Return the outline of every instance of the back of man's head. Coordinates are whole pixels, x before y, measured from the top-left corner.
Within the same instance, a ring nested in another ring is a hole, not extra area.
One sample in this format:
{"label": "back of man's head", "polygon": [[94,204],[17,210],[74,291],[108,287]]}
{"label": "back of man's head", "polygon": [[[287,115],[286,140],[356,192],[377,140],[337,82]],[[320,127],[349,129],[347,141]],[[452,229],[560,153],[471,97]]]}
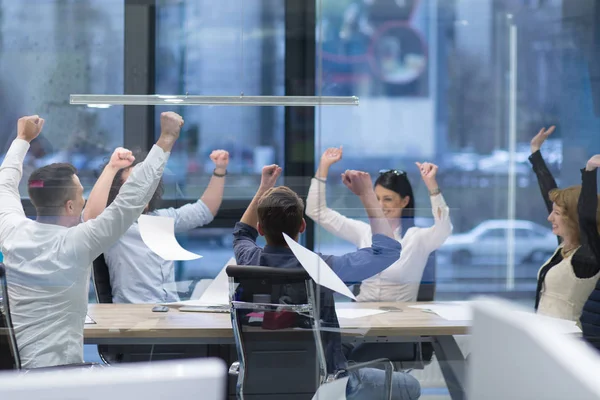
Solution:
{"label": "back of man's head", "polygon": [[284,186],[280,186],[269,190],[260,199],[258,205],[258,218],[260,230],[265,237],[268,244],[276,246],[285,246],[286,243],[282,233],[285,233],[292,238],[296,238],[302,229],[303,224],[304,202],[294,191]]}
{"label": "back of man's head", "polygon": [[[115,176],[111,185],[107,202],[108,207],[116,198],[122,186],[130,174],[125,172],[130,171],[137,165],[144,161],[148,154],[147,152],[139,150],[134,150],[133,153],[135,160],[130,167],[119,170]],[[160,205],[164,191],[164,185],[162,177],[155,192],[148,205],[148,207],[144,212],[151,212],[156,210]]]}
{"label": "back of man's head", "polygon": [[36,209],[38,216],[51,217],[57,217],[63,215],[66,203],[70,200],[75,200],[77,187],[73,178],[77,173],[77,169],[72,165],[68,163],[55,163],[40,168],[34,171],[30,176],[28,180],[28,193],[31,200]]}

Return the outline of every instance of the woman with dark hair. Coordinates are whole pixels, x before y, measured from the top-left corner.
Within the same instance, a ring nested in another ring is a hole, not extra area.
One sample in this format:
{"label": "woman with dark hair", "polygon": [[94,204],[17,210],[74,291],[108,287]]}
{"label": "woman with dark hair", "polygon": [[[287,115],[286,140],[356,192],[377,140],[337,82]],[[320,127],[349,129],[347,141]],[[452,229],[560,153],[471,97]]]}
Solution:
{"label": "woman with dark hair", "polygon": [[[385,215],[393,230],[395,237],[402,245],[402,252],[398,261],[382,272],[362,282],[357,301],[416,301],[420,283],[430,253],[440,247],[452,232],[449,211],[436,181],[437,166],[430,163],[417,163],[424,181],[429,191],[435,224],[428,228],[419,228],[414,226],[415,201],[412,186],[405,172],[396,170],[381,171],[375,183],[375,192]],[[342,159],[342,148],[328,148],[322,156],[319,168],[311,183],[306,204],[306,213],[311,219],[331,233],[354,244],[358,248],[371,246],[371,231],[368,223],[346,217],[326,206],[326,181],[330,166]]]}

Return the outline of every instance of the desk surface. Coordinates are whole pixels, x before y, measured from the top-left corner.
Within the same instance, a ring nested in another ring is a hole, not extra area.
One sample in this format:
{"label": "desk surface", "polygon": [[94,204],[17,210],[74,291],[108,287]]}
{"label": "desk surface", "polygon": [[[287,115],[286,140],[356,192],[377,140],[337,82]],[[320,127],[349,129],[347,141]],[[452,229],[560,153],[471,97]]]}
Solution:
{"label": "desk surface", "polygon": [[[181,312],[174,308],[165,313],[151,312],[153,305],[107,304],[89,304],[88,315],[97,323],[85,325],[84,336],[87,342],[95,339],[126,338],[150,339],[157,338],[233,338],[230,314],[217,313]],[[336,308],[357,308],[376,309],[387,306],[399,307],[402,311],[392,311],[372,316],[352,319],[339,319],[343,335],[385,336],[389,337],[410,336],[441,336],[466,334],[470,323],[466,321],[448,321],[435,314],[418,309],[408,308],[412,303],[341,303]]]}

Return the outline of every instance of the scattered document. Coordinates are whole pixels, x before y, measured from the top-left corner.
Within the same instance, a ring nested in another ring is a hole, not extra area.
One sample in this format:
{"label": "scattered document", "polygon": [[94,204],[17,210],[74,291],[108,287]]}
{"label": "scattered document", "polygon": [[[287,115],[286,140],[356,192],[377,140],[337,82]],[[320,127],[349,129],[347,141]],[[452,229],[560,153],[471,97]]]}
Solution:
{"label": "scattered document", "polygon": [[338,318],[353,319],[366,317],[380,314],[388,312],[386,310],[370,309],[363,309],[343,308],[339,308],[341,309],[336,308],[336,313]]}
{"label": "scattered document", "polygon": [[288,234],[283,233],[285,239],[288,245],[300,263],[310,276],[318,285],[326,287],[334,291],[350,298],[356,300],[355,296],[340,278],[335,273],[323,259],[318,255],[302,246],[287,235]]}
{"label": "scattered document", "polygon": [[[447,320],[454,321],[472,321],[472,311],[469,302],[449,302],[447,303],[442,303],[418,305],[408,306],[411,308],[421,309],[424,311],[434,313]],[[538,314],[534,314],[538,318],[553,326],[553,328],[563,334],[580,334],[581,330],[577,325],[576,321],[566,320],[551,317]],[[514,311],[518,313],[531,314],[533,313],[523,311]]]}
{"label": "scattered document", "polygon": [[141,237],[145,244],[154,252],[165,260],[193,260],[201,258],[201,256],[186,250],[180,246],[176,239],[174,229],[174,219],[169,217],[165,217],[141,215],[138,221]]}
{"label": "scattered document", "polygon": [[469,305],[465,303],[447,303],[445,304],[441,303],[439,304],[434,304],[418,305],[408,306],[411,308],[422,309],[423,311],[430,312],[434,313],[447,320],[454,321],[468,321],[472,320],[472,314],[471,309]]}
{"label": "scattered document", "polygon": [[213,281],[200,297],[198,301],[207,304],[229,304],[229,279],[226,270],[228,265],[236,265],[236,261],[233,257],[227,261],[227,262]]}
{"label": "scattered document", "polygon": [[321,385],[311,400],[346,400],[346,389],[349,377],[344,377]]}
{"label": "scattered document", "polygon": [[[582,332],[578,326],[576,321],[567,320],[546,316],[539,314],[535,314],[538,319],[552,325],[554,330],[562,334],[581,334]],[[532,313],[522,312],[521,313],[530,314]]]}
{"label": "scattered document", "polygon": [[88,315],[86,315],[85,322],[85,324],[96,324],[96,322]]}

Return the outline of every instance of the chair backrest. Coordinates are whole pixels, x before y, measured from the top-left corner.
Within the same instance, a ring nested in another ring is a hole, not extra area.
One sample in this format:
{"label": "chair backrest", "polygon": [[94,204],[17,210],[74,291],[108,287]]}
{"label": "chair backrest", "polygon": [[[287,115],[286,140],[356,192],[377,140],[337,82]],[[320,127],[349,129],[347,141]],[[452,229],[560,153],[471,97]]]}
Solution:
{"label": "chair backrest", "polygon": [[101,255],[94,260],[93,265],[93,281],[97,299],[98,303],[112,303],[112,288],[110,282],[110,277],[109,270],[104,257],[102,253]]}
{"label": "chair backrest", "polygon": [[301,268],[281,268],[246,266],[228,266],[226,270],[230,283],[231,316],[240,367],[236,388],[239,398],[244,395],[249,398],[273,395],[285,396],[292,393],[305,393],[311,397],[326,377],[326,365],[318,318],[314,318],[316,314],[315,286],[309,275]]}
{"label": "chair backrest", "polygon": [[15,335],[10,313],[10,309],[8,293],[8,287],[6,277],[6,270],[4,264],[0,263],[0,370],[11,370],[20,369],[20,359]]}
{"label": "chair backrest", "polygon": [[433,301],[435,296],[436,286],[436,252],[434,251],[429,255],[423,274],[419,288],[417,297],[417,301]]}

